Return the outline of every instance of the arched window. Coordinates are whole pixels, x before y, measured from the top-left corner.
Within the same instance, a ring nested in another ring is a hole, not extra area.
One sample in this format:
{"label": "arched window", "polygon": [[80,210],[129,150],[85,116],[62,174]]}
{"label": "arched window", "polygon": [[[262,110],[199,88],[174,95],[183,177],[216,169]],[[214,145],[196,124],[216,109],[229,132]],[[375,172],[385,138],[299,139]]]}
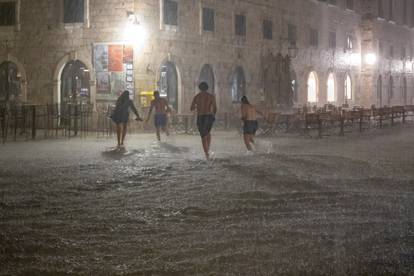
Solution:
{"label": "arched window", "polygon": [[213,70],[211,66],[212,65],[206,64],[204,66],[203,64],[202,70],[201,70],[198,82],[205,82],[207,83],[209,88],[208,91],[209,93],[214,94],[215,94],[215,82]]}
{"label": "arched window", "polygon": [[350,77],[348,73],[345,78],[344,87],[344,96],[346,101],[348,101],[352,100],[352,82]]}
{"label": "arched window", "polygon": [[378,76],[377,85],[377,102],[380,108],[381,106],[382,108],[383,103],[382,102],[382,76],[380,75]]}
{"label": "arched window", "polygon": [[244,72],[242,68],[243,67],[238,66],[235,71],[232,78],[231,86],[231,90],[232,102],[240,102],[241,97],[247,94],[245,92],[246,82]]}
{"label": "arched window", "polygon": [[89,71],[84,63],[78,60],[74,60],[67,63],[63,69],[61,75],[61,89],[60,102],[76,102],[81,100],[84,101],[89,101],[90,97],[90,82]]}
{"label": "arched window", "polygon": [[168,61],[161,66],[160,71],[160,76],[159,91],[161,97],[166,97],[169,104],[175,111],[178,111],[178,76],[175,64],[172,62]]}
{"label": "arched window", "polygon": [[315,72],[311,72],[309,75],[307,83],[308,87],[308,91],[307,100],[309,103],[317,103],[318,87],[318,85],[317,76]]}
{"label": "arched window", "polygon": [[327,102],[332,103],[336,101],[335,96],[335,81],[333,73],[331,73],[328,75],[327,84]]}
{"label": "arched window", "polygon": [[0,64],[0,102],[15,101],[21,94],[21,84],[19,75],[17,65],[11,62],[7,61]]}

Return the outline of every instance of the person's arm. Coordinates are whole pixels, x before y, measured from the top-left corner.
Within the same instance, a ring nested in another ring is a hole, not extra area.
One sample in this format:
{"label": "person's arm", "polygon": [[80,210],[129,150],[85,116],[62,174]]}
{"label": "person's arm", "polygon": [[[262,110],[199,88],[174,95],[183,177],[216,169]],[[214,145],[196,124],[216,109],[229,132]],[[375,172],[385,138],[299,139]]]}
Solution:
{"label": "person's arm", "polygon": [[261,111],[256,109],[256,106],[255,108],[255,112],[263,117],[264,117],[264,113]]}
{"label": "person's arm", "polygon": [[196,107],[196,100],[197,96],[196,95],[193,99],[190,109],[192,111],[194,111]]}
{"label": "person's arm", "polygon": [[215,96],[212,96],[212,110],[213,114],[216,114],[217,112],[217,108]]}
{"label": "person's arm", "polygon": [[138,121],[142,121],[142,120],[132,100],[130,100],[130,107],[135,115],[136,115],[137,118],[135,119]]}
{"label": "person's arm", "polygon": [[167,101],[167,100],[164,99],[166,110],[167,113],[171,113],[172,110],[171,109]]}
{"label": "person's arm", "polygon": [[146,121],[147,123],[149,121],[154,105],[154,103],[155,102],[151,101],[150,107]]}

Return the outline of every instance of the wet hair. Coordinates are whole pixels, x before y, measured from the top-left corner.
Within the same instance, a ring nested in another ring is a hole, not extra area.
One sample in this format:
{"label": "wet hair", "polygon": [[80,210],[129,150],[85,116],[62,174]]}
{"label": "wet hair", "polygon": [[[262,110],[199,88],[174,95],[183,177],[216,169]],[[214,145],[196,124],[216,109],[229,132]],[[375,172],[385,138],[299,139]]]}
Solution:
{"label": "wet hair", "polygon": [[130,91],[126,90],[118,97],[116,104],[118,107],[118,105],[122,105],[124,103],[128,100],[129,100],[129,92]]}
{"label": "wet hair", "polygon": [[156,98],[160,96],[159,92],[160,91],[156,90],[153,92],[153,96]]}
{"label": "wet hair", "polygon": [[198,88],[202,91],[207,91],[208,89],[209,88],[207,83],[205,82],[201,82],[198,87],[200,87]]}
{"label": "wet hair", "polygon": [[250,104],[246,96],[242,96],[241,101],[243,104]]}

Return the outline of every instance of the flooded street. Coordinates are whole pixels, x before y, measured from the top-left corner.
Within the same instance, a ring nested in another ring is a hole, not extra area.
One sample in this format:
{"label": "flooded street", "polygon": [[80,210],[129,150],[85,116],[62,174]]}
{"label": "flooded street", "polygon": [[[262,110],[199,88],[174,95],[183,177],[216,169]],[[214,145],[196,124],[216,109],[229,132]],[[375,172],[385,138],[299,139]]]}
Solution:
{"label": "flooded street", "polygon": [[286,275],[386,275],[414,275],[414,127],[401,129],[373,130],[369,133],[319,139],[287,136],[257,139],[257,153],[247,156],[240,135],[230,132],[214,132],[212,146],[214,158],[208,162],[203,159],[199,136],[172,136],[164,143],[156,143],[152,133],[127,136],[127,154],[114,153],[111,149],[115,139],[98,139],[91,137],[85,139],[53,140],[0,145],[0,275]]}

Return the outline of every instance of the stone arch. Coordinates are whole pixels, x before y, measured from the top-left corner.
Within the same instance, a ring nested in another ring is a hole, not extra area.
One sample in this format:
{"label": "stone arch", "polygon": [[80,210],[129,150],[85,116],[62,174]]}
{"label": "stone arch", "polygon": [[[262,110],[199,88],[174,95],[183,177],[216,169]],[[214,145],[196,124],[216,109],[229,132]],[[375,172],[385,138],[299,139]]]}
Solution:
{"label": "stone arch", "polygon": [[83,101],[90,102],[90,81],[89,70],[86,65],[82,62],[78,60],[72,60],[67,63],[62,70],[61,77],[60,76],[61,84],[61,93],[60,98],[61,102],[74,102]]}
{"label": "stone arch", "polygon": [[216,87],[217,87],[216,83],[216,79],[215,74],[213,68],[210,64],[206,63],[205,62],[199,71],[198,79],[198,83],[202,82],[206,82],[208,84],[209,88],[209,92],[212,94],[216,94]]}
{"label": "stone arch", "polygon": [[[181,72],[180,71],[178,62],[169,57],[162,60],[158,68],[157,73],[157,83],[158,89],[162,97],[167,97],[169,103],[177,113],[181,113],[182,109],[183,91]],[[167,81],[169,77],[169,82]]]}
{"label": "stone arch", "polygon": [[262,57],[261,66],[260,70],[261,74],[260,78],[262,82],[264,99],[266,108],[271,109],[290,109],[297,100],[297,85],[298,81],[296,73],[292,68],[292,63],[289,57],[279,53],[275,55],[270,53]]}
{"label": "stone arch", "polygon": [[316,71],[313,70],[309,72],[307,79],[307,102],[311,104],[316,104],[318,103],[319,85],[318,75],[317,75]]}
{"label": "stone arch", "polygon": [[326,85],[327,89],[326,90],[326,102],[331,103],[335,103],[338,101],[337,92],[338,91],[337,86],[336,74],[335,73],[333,70],[329,70],[327,74]]}
{"label": "stone arch", "polygon": [[350,101],[351,103],[354,99],[354,90],[352,78],[350,73],[348,72],[346,72],[344,78],[343,86],[344,88],[344,101],[347,105]]}
{"label": "stone arch", "polygon": [[87,66],[86,67],[89,71],[90,93],[90,103],[96,103],[96,78],[94,70],[92,65],[90,56],[84,55],[80,55],[76,52],[72,52],[63,56],[58,62],[55,67],[53,78],[53,103],[61,103],[61,75],[66,64],[72,61],[78,60]]}
{"label": "stone arch", "polygon": [[241,97],[246,95],[246,76],[244,70],[242,66],[238,65],[239,66],[236,66],[231,74],[230,81],[230,90],[231,100],[234,104],[240,102]]}
{"label": "stone arch", "polygon": [[27,94],[27,87],[28,83],[26,71],[24,65],[15,57],[9,54],[3,56],[0,55],[0,64],[2,64],[5,62],[10,62],[16,65],[18,74],[20,74],[19,79],[20,77],[20,88],[21,92],[20,99],[18,99],[22,102],[27,102],[28,95]]}

